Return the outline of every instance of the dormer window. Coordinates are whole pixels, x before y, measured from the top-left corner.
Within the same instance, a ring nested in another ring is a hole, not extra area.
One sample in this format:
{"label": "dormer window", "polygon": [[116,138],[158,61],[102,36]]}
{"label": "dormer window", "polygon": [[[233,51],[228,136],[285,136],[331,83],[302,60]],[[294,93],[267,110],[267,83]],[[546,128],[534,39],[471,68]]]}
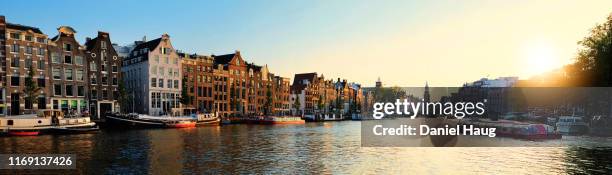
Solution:
{"label": "dormer window", "polygon": [[63,47],[64,51],[72,51],[72,49],[71,44],[65,43],[64,42]]}

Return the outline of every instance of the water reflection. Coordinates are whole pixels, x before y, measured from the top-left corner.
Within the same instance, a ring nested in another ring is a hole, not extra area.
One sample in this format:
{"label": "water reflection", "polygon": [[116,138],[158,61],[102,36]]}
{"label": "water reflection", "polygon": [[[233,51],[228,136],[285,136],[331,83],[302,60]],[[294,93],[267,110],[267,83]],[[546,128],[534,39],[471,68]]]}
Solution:
{"label": "water reflection", "polygon": [[[612,148],[577,147],[493,148],[393,148],[361,147],[359,122],[345,122],[315,123],[300,125],[263,126],[257,125],[234,125],[219,127],[203,127],[188,129],[166,129],[103,131],[93,134],[54,136],[49,135],[34,137],[0,137],[0,153],[77,153],[77,173],[136,174],[147,172],[155,174],[202,173],[259,173],[263,174],[276,173],[290,174],[303,173],[372,173],[465,174],[475,173],[488,174],[498,173],[511,174],[523,173],[536,174],[582,173],[604,173],[612,171]],[[568,142],[584,142],[592,138],[568,138]],[[45,171],[45,173],[76,173],[63,170]],[[12,174],[18,171],[5,171]],[[36,171],[28,171],[34,173],[41,173]],[[596,141],[610,141],[604,139]]]}

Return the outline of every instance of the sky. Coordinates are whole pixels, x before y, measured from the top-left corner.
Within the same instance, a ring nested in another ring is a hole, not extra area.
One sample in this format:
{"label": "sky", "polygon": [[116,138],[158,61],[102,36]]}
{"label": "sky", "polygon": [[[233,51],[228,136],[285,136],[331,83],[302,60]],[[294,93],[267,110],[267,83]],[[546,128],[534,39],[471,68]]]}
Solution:
{"label": "sky", "polygon": [[572,62],[579,47],[577,42],[589,34],[590,29],[598,23],[603,23],[612,10],[612,1],[582,1],[522,0],[514,1],[492,0],[432,1],[388,0],[377,1],[361,0],[271,0],[215,1],[193,0],[169,1],[165,0],[129,1],[116,0],[90,1],[67,0],[61,1],[24,1],[5,1],[0,8],[0,15],[6,16],[8,22],[38,27],[51,38],[57,34],[57,27],[64,25],[72,26],[77,32],[77,39],[83,43],[86,37],[95,37],[98,30],[109,32],[114,43],[126,45],[143,38],[154,39],[165,33],[169,34],[175,49],[190,53],[209,55],[227,54],[239,50],[246,61],[268,66],[274,74],[292,78],[295,73],[317,72],[329,79],[343,78],[371,87],[379,76],[385,86],[422,86],[427,82],[432,86],[457,86],[486,77],[517,76],[523,80]]}

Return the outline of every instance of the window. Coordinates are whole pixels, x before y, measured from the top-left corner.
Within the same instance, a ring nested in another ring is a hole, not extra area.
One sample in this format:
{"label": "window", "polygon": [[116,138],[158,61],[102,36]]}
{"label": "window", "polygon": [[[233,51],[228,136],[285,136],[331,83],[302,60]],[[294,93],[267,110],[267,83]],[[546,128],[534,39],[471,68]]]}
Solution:
{"label": "window", "polygon": [[165,64],[169,64],[169,58],[168,57],[164,57],[165,62],[164,60]]}
{"label": "window", "polygon": [[42,56],[45,55],[45,49],[43,48],[38,48],[38,55]]}
{"label": "window", "polygon": [[61,96],[62,94],[62,92],[61,85],[58,84],[54,84],[54,95]]}
{"label": "window", "polygon": [[93,89],[95,90],[91,90],[91,95],[92,99],[97,99],[97,94],[98,96],[97,91],[98,90]]}
{"label": "window", "polygon": [[91,62],[90,63],[90,70],[93,71],[97,71],[97,66],[95,62],[93,61]]}
{"label": "window", "polygon": [[66,96],[71,96],[75,95],[73,93],[73,86],[71,85],[65,85]]}
{"label": "window", "polygon": [[76,56],[75,59],[75,64],[79,65],[83,65],[84,61],[83,62],[83,57],[81,56]]}
{"label": "window", "polygon": [[152,78],[151,81],[151,87],[156,87],[157,81],[157,79],[156,78]]}
{"label": "window", "polygon": [[31,57],[29,56],[28,56],[25,61],[25,66],[26,68],[30,68],[31,67],[33,62]]}
{"label": "window", "polygon": [[113,64],[112,67],[112,72],[116,73],[117,71],[118,73],[118,66],[115,64]]}
{"label": "window", "polygon": [[27,98],[25,98],[25,103],[24,108],[27,109],[32,109],[33,103],[33,101],[32,101]]}
{"label": "window", "polygon": [[41,43],[45,43],[45,38],[39,38],[41,37],[37,38],[37,42]]}
{"label": "window", "polygon": [[25,38],[26,41],[33,41],[33,36],[29,35],[26,35]]}
{"label": "window", "polygon": [[157,63],[159,63],[159,56],[157,55],[154,56],[154,61]]}
{"label": "window", "polygon": [[107,99],[108,97],[108,91],[107,90],[103,90],[102,93],[102,97],[103,99]]}
{"label": "window", "polygon": [[64,73],[65,73],[66,80],[72,81],[73,79],[73,69],[71,68],[67,68]]}
{"label": "window", "polygon": [[174,80],[174,87],[175,89],[179,89],[179,81],[178,80]]}
{"label": "window", "polygon": [[61,79],[61,69],[59,68],[53,68],[52,75],[53,75],[53,79],[57,80]]}
{"label": "window", "polygon": [[76,73],[76,79],[79,81],[84,81],[84,70],[82,69],[78,69]]}
{"label": "window", "polygon": [[65,55],[64,58],[64,63],[68,64],[72,64],[72,56],[68,55]]}
{"label": "window", "polygon": [[11,40],[12,39],[17,39],[17,40],[21,39],[21,35],[18,33],[10,33]]}
{"label": "window", "polygon": [[19,86],[20,84],[20,77],[17,75],[13,75],[11,78],[11,86]]}
{"label": "window", "polygon": [[106,49],[107,48],[106,43],[105,41],[101,41],[101,47],[102,49]]}
{"label": "window", "polygon": [[84,90],[85,92],[84,86],[78,86],[77,89],[77,96],[84,96]]}
{"label": "window", "polygon": [[91,76],[90,78],[91,84],[97,84],[97,80],[96,76]]}
{"label": "window", "polygon": [[164,87],[164,83],[163,79],[159,79],[158,82],[159,87],[162,88]]}
{"label": "window", "polygon": [[118,85],[118,78],[117,77],[113,77],[112,80],[112,85]]}
{"label": "window", "polygon": [[21,66],[19,64],[20,62],[18,57],[13,57],[11,60],[11,67],[17,67]]}
{"label": "window", "polygon": [[167,79],[167,86],[168,88],[172,88],[173,87],[172,84],[173,81],[169,79],[168,81]]}
{"label": "window", "polygon": [[101,83],[104,85],[107,85],[108,83],[108,77],[105,75],[103,75],[101,81],[102,79]]}
{"label": "window", "polygon": [[170,67],[168,70],[168,76],[172,76],[173,75],[173,71]]}
{"label": "window", "polygon": [[44,70],[45,68],[45,64],[44,60],[38,60],[37,65],[38,63],[38,69],[40,70]]}
{"label": "window", "polygon": [[46,86],[45,79],[43,78],[38,78],[37,82],[37,86],[40,87],[45,87]]}
{"label": "window", "polygon": [[51,52],[52,63],[58,63],[62,62],[60,60],[59,54],[55,53],[56,52]]}
{"label": "window", "polygon": [[72,49],[71,44],[65,43],[63,45],[63,50],[66,51],[72,51]]}
{"label": "window", "polygon": [[26,54],[33,54],[33,47],[31,46],[26,46]]}
{"label": "window", "polygon": [[15,44],[14,43],[11,47],[11,52],[19,52],[19,45]]}
{"label": "window", "polygon": [[43,95],[42,97],[39,97],[38,100],[38,109],[46,109],[46,99]]}

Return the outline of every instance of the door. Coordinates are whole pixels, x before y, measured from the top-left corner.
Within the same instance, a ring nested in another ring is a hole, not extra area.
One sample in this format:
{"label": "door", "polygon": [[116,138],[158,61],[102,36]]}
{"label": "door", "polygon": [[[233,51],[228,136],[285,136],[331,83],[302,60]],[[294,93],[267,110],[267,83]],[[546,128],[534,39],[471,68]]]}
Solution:
{"label": "door", "polygon": [[18,93],[12,93],[11,96],[11,115],[19,115],[20,113],[20,103],[19,98],[20,98]]}
{"label": "door", "polygon": [[100,103],[99,106],[99,118],[107,117],[106,116],[107,112],[112,112],[112,104],[110,103]]}

